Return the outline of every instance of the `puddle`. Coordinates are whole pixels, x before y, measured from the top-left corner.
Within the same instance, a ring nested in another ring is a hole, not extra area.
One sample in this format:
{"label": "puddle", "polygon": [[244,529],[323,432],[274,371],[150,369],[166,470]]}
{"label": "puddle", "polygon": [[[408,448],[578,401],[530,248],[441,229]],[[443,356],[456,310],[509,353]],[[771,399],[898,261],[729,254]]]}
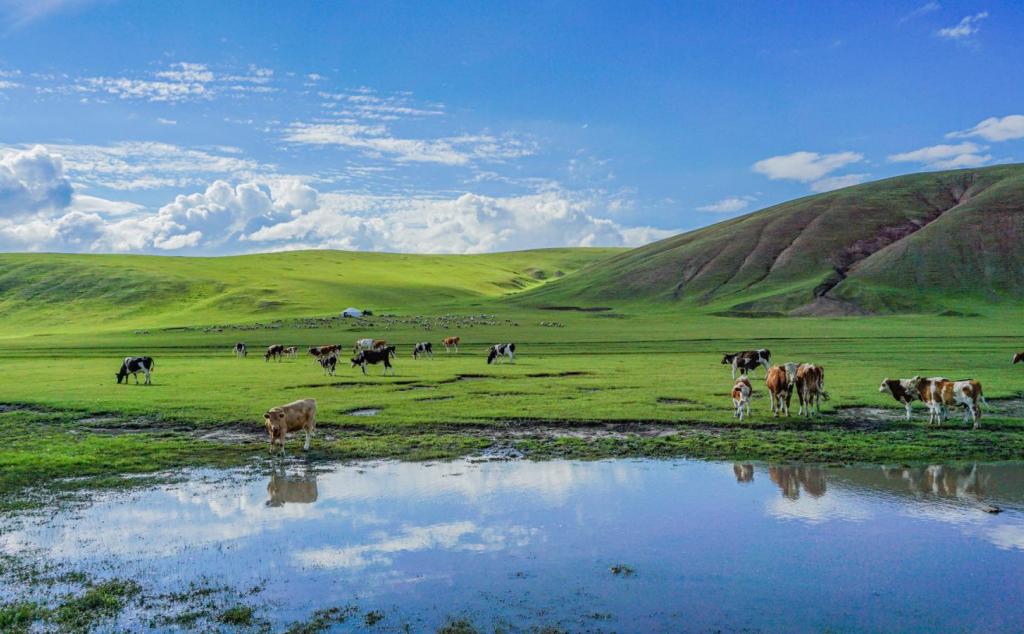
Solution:
{"label": "puddle", "polygon": [[343,414],[349,416],[376,416],[382,411],[381,408],[362,408],[358,409],[355,409],[344,412]]}
{"label": "puddle", "polygon": [[[497,446],[478,459],[436,463],[375,462],[328,465],[313,472],[299,458],[277,463],[267,470],[187,470],[178,482],[127,492],[97,494],[90,504],[52,513],[0,518],[0,552],[109,578],[135,579],[149,596],[178,591],[193,582],[239,589],[270,631],[281,631],[321,610],[357,605],[360,613],[379,612],[385,630],[435,631],[453,616],[467,618],[479,630],[659,631],[748,630],[779,631],[1022,631],[1024,616],[1017,599],[1024,589],[1024,464],[939,465],[887,468],[633,460],[531,462],[508,447]],[[101,631],[142,631],[160,605],[147,601],[100,625]],[[0,603],[16,600],[52,601],[64,590],[0,580]],[[198,622],[197,630],[217,630],[218,623]],[[344,625],[346,630],[363,628],[362,618]],[[987,504],[1003,510],[998,515],[984,512]]]}

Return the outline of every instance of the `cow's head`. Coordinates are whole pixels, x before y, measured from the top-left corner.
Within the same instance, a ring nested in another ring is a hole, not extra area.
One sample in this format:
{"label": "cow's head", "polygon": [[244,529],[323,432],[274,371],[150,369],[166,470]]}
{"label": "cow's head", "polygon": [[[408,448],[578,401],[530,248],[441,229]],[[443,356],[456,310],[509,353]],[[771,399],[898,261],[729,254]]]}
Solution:
{"label": "cow's head", "polygon": [[1016,364],[1022,362],[1024,362],[1024,352],[1020,352],[1013,355],[1012,364]]}
{"label": "cow's head", "polygon": [[364,353],[361,352],[351,359],[351,367],[356,367],[360,365],[364,362]]}
{"label": "cow's head", "polygon": [[734,360],[737,355],[735,354],[725,354],[722,359],[721,364],[728,365],[732,364]]}
{"label": "cow's head", "polygon": [[128,372],[126,366],[122,365],[119,371],[115,375],[118,385],[123,381],[127,382]]}
{"label": "cow's head", "polygon": [[280,407],[276,407],[271,409],[264,414],[264,420],[270,439],[272,445],[279,441],[283,446],[284,442],[286,428],[285,415],[284,411]]}
{"label": "cow's head", "polygon": [[894,384],[898,383],[898,380],[895,380],[887,378],[883,379],[880,385],[879,390],[880,393],[888,393],[891,395],[893,395]]}

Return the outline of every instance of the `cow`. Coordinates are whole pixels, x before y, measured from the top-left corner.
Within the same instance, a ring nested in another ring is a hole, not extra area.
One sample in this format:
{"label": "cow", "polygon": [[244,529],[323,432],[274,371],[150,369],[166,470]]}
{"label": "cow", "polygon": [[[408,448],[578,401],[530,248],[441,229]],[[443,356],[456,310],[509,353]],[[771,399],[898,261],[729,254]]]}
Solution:
{"label": "cow", "polygon": [[514,363],[514,355],[516,347],[514,343],[506,343],[504,344],[497,344],[489,348],[488,354],[487,363],[490,364],[501,357],[507,356],[510,361]]}
{"label": "cow", "polygon": [[912,417],[912,402],[921,398],[917,388],[917,377],[910,379],[894,379],[886,378],[882,380],[879,388],[879,392],[884,393],[888,393],[898,402],[904,405],[906,413],[906,420],[910,421]]}
{"label": "cow", "polygon": [[270,440],[270,449],[272,453],[275,444],[280,444],[282,454],[285,450],[286,434],[301,429],[305,431],[304,451],[308,451],[310,446],[310,439],[315,434],[317,405],[316,399],[302,399],[282,406],[270,408],[263,416]]}
{"label": "cow", "polygon": [[921,398],[929,408],[929,424],[939,423],[945,420],[947,416],[947,407],[961,405],[965,408],[964,417],[964,424],[970,419],[973,423],[973,429],[978,429],[982,414],[980,404],[986,404],[981,383],[971,379],[953,381],[942,379],[919,379],[917,385]]}
{"label": "cow", "polygon": [[741,422],[745,413],[749,415],[750,408],[749,401],[752,390],[750,381],[744,373],[735,382],[731,394],[734,407],[734,417],[738,417]]}
{"label": "cow", "polygon": [[452,347],[457,354],[459,350],[460,336],[447,336],[442,339],[442,343],[446,350],[446,353],[451,352]]}
{"label": "cow", "polygon": [[1016,364],[1022,362],[1024,362],[1024,352],[1019,352],[1015,354],[1014,353],[1012,360],[1012,364]]}
{"label": "cow", "polygon": [[415,345],[412,352],[413,359],[418,359],[420,355],[426,355],[432,358],[432,344],[429,342],[422,342]]}
{"label": "cow", "polygon": [[266,362],[273,358],[280,362],[283,357],[285,347],[281,344],[275,344],[267,347],[264,357]]}
{"label": "cow", "polygon": [[117,379],[117,383],[121,385],[122,379],[126,385],[128,382],[128,375],[130,374],[135,377],[136,384],[139,384],[138,373],[144,373],[145,377],[144,385],[151,385],[151,374],[154,370],[155,364],[154,360],[150,357],[125,357],[119,370],[115,375]]}
{"label": "cow", "polygon": [[782,413],[788,417],[793,388],[793,384],[790,380],[787,372],[785,368],[778,366],[773,366],[768,369],[765,380],[770,397],[771,402],[770,407],[773,416],[777,417]]}
{"label": "cow", "polygon": [[376,350],[363,350],[358,352],[351,360],[351,367],[360,366],[364,375],[367,374],[366,368],[367,364],[371,364],[384,363],[384,375],[386,376],[390,368],[394,376],[394,371],[391,365],[390,360],[394,353],[393,346],[382,349]]}
{"label": "cow", "polygon": [[283,354],[288,357],[292,359],[297,359],[298,350],[297,346],[290,346],[285,348]]}
{"label": "cow", "polygon": [[247,348],[245,343],[238,342],[234,345],[233,352],[235,356],[243,358],[247,356]]}
{"label": "cow", "polygon": [[800,405],[799,414],[808,417],[812,416],[812,406],[816,411],[816,415],[820,415],[820,402],[823,397],[828,399],[824,389],[824,374],[823,367],[806,363],[800,365],[797,369],[794,387],[795,387]]}
{"label": "cow", "polygon": [[269,507],[280,507],[290,503],[309,504],[317,501],[318,497],[317,479],[315,473],[308,473],[300,475],[289,476],[282,469],[272,474],[267,487],[268,499],[265,504]]}
{"label": "cow", "polygon": [[314,346],[308,349],[309,354],[314,357],[314,359],[318,360],[323,357],[331,354],[335,354],[341,351],[341,346],[336,344],[327,344],[329,345]]}
{"label": "cow", "polygon": [[767,373],[771,359],[771,352],[767,349],[759,349],[752,351],[743,351],[731,354],[724,354],[721,364],[726,365],[731,365],[732,369],[732,376],[734,381],[738,370],[742,375],[751,372],[761,364]]}
{"label": "cow", "polygon": [[327,375],[334,376],[335,374],[337,362],[337,357],[334,353],[326,356],[319,358],[318,362]]}
{"label": "cow", "polygon": [[374,347],[374,339],[370,338],[362,338],[355,341],[353,349],[353,354],[355,354],[362,350],[372,350]]}

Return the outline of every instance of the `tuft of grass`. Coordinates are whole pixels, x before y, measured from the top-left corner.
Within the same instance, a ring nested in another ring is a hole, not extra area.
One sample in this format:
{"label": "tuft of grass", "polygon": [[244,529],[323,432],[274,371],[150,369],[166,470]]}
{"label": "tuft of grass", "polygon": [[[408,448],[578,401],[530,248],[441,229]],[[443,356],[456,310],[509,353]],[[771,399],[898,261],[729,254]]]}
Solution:
{"label": "tuft of grass", "polygon": [[240,604],[232,607],[220,613],[217,618],[218,621],[227,625],[238,626],[251,626],[254,621],[254,611],[252,607]]}
{"label": "tuft of grass", "polygon": [[437,630],[437,634],[478,634],[478,630],[469,619],[460,617],[461,618],[451,618]]}
{"label": "tuft of grass", "polygon": [[358,613],[358,606],[347,606],[345,607],[334,607],[326,609],[316,610],[308,621],[292,624],[285,634],[317,634],[345,622],[350,617]]}
{"label": "tuft of grass", "polygon": [[62,632],[86,632],[102,621],[115,617],[125,608],[129,601],[141,593],[142,587],[132,580],[112,579],[98,584],[88,586],[82,595],[69,597],[52,612],[50,620],[59,626]]}
{"label": "tuft of grass", "polygon": [[25,633],[29,632],[35,622],[45,619],[48,613],[46,609],[34,602],[15,602],[13,603],[0,604],[0,631],[15,634]]}
{"label": "tuft of grass", "polygon": [[622,564],[611,565],[610,570],[613,575],[625,577],[629,577],[635,574],[635,569],[630,566]]}

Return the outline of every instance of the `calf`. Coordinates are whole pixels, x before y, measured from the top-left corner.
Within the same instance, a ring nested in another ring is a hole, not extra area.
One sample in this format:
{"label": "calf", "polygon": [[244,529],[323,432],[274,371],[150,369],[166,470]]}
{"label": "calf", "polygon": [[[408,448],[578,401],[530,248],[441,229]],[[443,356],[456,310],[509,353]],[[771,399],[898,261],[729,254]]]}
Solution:
{"label": "calf", "polygon": [[1012,360],[1012,364],[1016,364],[1020,362],[1024,361],[1024,352],[1019,352],[1015,354],[1014,353]]}
{"label": "calf", "polygon": [[743,351],[736,353],[724,355],[721,364],[732,366],[732,376],[734,380],[738,370],[742,375],[751,372],[759,366],[763,366],[767,373],[771,358],[771,352],[767,349],[760,349],[752,351]]}
{"label": "calf", "polygon": [[270,448],[272,452],[275,444],[280,444],[282,453],[284,452],[287,433],[301,429],[305,431],[305,441],[303,449],[308,451],[311,437],[315,433],[317,404],[315,399],[303,399],[281,406],[272,408],[264,414],[265,423],[270,439]]}
{"label": "calf", "polygon": [[978,429],[982,413],[980,405],[985,403],[981,382],[969,379],[956,381],[941,379],[936,380],[924,379],[919,383],[921,391],[921,398],[929,407],[929,424],[940,422],[946,418],[948,406],[964,405],[964,424],[970,419],[973,423],[973,429]]}
{"label": "calf", "polygon": [[446,353],[451,351],[452,347],[457,354],[460,341],[460,336],[449,336],[442,339],[442,343],[446,349]]}
{"label": "calf", "polygon": [[745,414],[749,415],[750,408],[749,403],[750,397],[752,390],[750,381],[744,373],[735,382],[731,394],[734,407],[734,417],[738,417],[741,422]]}
{"label": "calf", "polygon": [[371,364],[384,363],[384,375],[386,376],[390,368],[394,376],[394,371],[391,365],[390,360],[394,353],[393,347],[376,350],[363,350],[357,353],[351,360],[351,367],[360,366],[364,375],[367,374],[366,368],[367,364]]}
{"label": "calf", "polygon": [[323,357],[318,360],[326,375],[334,376],[335,374],[337,362],[337,356],[333,354]]}
{"label": "calf", "polygon": [[269,361],[271,359],[275,359],[280,362],[283,356],[285,347],[281,344],[275,344],[267,347],[264,357],[265,357],[265,361]]}
{"label": "calf", "polygon": [[823,367],[812,364],[802,364],[797,368],[795,383],[795,387],[800,405],[799,414],[809,417],[812,415],[812,406],[816,410],[815,414],[820,416],[820,402],[823,397],[827,398],[824,389],[824,374]]}
{"label": "calf", "polygon": [[777,366],[772,366],[767,372],[765,382],[770,395],[771,402],[770,406],[773,416],[777,417],[781,413],[788,417],[793,387],[793,383],[790,380],[787,371],[783,367]]}
{"label": "calf", "polygon": [[489,349],[488,354],[487,363],[490,364],[501,357],[507,356],[510,361],[514,363],[514,355],[516,347],[514,343],[506,343],[504,344],[496,344]]}
{"label": "calf", "polygon": [[144,384],[151,385],[151,374],[155,366],[154,359],[148,357],[125,357],[119,370],[115,375],[119,385],[123,380],[126,385],[129,373],[135,378],[136,384],[139,384],[138,373],[142,372],[145,376]]}
{"label": "calf", "polygon": [[884,393],[888,393],[898,402],[904,405],[906,413],[906,420],[910,422],[912,415],[912,402],[920,397],[917,388],[917,377],[910,379],[892,379],[886,378],[882,380],[879,388],[879,392]]}
{"label": "calf", "polygon": [[432,344],[429,342],[423,342],[415,345],[413,349],[412,355],[414,359],[418,359],[420,355],[427,355],[432,358]]}
{"label": "calf", "polygon": [[243,358],[247,356],[247,348],[245,343],[238,342],[240,343],[236,343],[233,349],[234,354],[238,357],[242,357]]}

